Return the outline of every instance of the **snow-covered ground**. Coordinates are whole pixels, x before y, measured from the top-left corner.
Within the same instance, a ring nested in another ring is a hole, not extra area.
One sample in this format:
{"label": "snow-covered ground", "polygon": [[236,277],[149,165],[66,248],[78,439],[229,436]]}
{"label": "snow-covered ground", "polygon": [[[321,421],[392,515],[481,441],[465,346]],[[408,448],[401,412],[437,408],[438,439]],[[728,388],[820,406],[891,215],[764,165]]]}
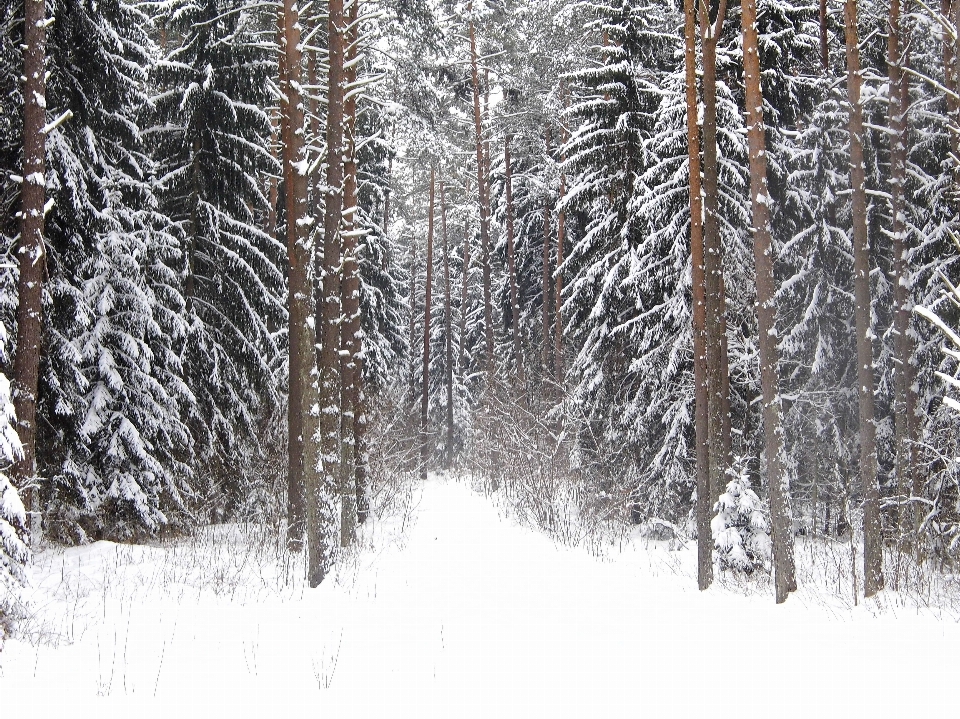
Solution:
{"label": "snow-covered ground", "polygon": [[38,557],[28,598],[35,613],[25,638],[8,641],[0,656],[0,712],[4,716],[279,716],[286,711],[309,711],[311,716],[432,717],[601,716],[612,710],[623,716],[918,716],[925,712],[955,713],[954,683],[960,670],[960,624],[953,612],[913,606],[890,595],[858,606],[804,588],[779,607],[768,593],[721,586],[702,593],[696,589],[693,545],[675,552],[634,539],[601,554],[558,545],[539,532],[519,525],[487,498],[472,492],[467,482],[436,478],[416,488],[406,509],[365,528],[361,545],[317,590],[304,589],[302,558],[280,551],[266,533],[235,527],[219,527],[196,539],[146,548],[101,543],[64,551],[48,550]]}

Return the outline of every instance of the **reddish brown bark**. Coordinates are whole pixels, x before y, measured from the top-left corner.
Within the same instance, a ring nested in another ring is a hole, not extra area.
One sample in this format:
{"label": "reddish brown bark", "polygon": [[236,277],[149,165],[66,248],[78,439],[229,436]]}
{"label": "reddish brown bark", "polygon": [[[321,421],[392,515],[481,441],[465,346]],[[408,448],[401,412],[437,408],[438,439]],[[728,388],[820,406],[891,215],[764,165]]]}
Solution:
{"label": "reddish brown bark", "polygon": [[444,467],[449,468],[452,462],[453,454],[454,425],[453,402],[453,359],[451,287],[448,240],[446,218],[445,187],[441,179],[440,187],[441,224],[444,280],[444,319],[445,341],[445,375],[446,397],[445,417],[446,435],[444,461]]}
{"label": "reddish brown bark", "polygon": [[430,378],[429,364],[430,360],[430,333],[432,301],[433,267],[433,247],[435,195],[435,169],[431,167],[430,179],[426,260],[423,353],[421,398],[421,477],[426,480],[429,455],[429,428],[428,421]]}
{"label": "reddish brown bark", "polygon": [[359,255],[358,239],[364,233],[358,219],[357,192],[356,127],[357,105],[356,85],[359,36],[357,19],[359,15],[359,0],[352,1],[347,12],[347,30],[345,34],[344,167],[344,183],[342,224],[343,276],[341,286],[341,299],[343,310],[343,321],[341,335],[341,444],[342,448],[341,467],[342,495],[351,498],[342,505],[341,544],[345,546],[354,543],[356,523],[366,518],[365,488],[361,485],[367,475],[361,469],[361,458],[358,453],[357,436],[365,427],[361,397],[362,332],[359,300],[360,296]]}
{"label": "reddish brown bark", "polygon": [[761,71],[758,49],[756,0],[742,0],[743,52],[744,79],[749,151],[750,182],[756,275],[758,326],[763,407],[762,411],[772,531],[776,603],[783,603],[796,586],[792,517],[788,483],[783,461],[781,406],[779,387],[776,321],[775,285],[771,236],[770,199],[767,176]]}
{"label": "reddish brown bark", "polygon": [[[491,284],[491,273],[489,251],[489,189],[486,174],[487,165],[485,159],[483,133],[480,104],[480,89],[475,24],[471,16],[469,30],[475,135],[479,210],[480,220],[481,255],[483,282],[485,361],[485,369],[490,379],[494,366],[494,353]],[[471,0],[467,12],[472,15],[473,4]]]}
{"label": "reddish brown bark", "polygon": [[706,377],[705,329],[706,325],[703,232],[703,216],[698,115],[698,100],[696,62],[696,19],[695,0],[684,0],[685,21],[684,36],[685,42],[686,118],[687,130],[691,221],[692,323],[695,396],[696,471],[697,500],[696,515],[698,539],[698,586],[703,591],[712,583],[712,556],[713,546],[710,527],[709,476],[708,395]]}
{"label": "reddish brown bark", "polygon": [[515,260],[514,211],[512,189],[512,174],[510,150],[512,135],[506,135],[504,146],[506,210],[507,249],[511,307],[511,323],[514,351],[516,376],[521,386],[524,381],[524,370],[521,351],[521,342],[519,320],[519,301]]}
{"label": "reddish brown bark", "polygon": [[[550,330],[551,326],[550,311],[551,301],[550,297],[552,272],[550,268],[551,224],[550,218],[551,214],[549,197],[544,205],[543,216],[542,284],[542,362],[543,374],[545,378],[549,376],[550,366],[551,334]],[[545,134],[545,157],[549,158],[550,154],[551,134],[548,127]]]}
{"label": "reddish brown bark", "polygon": [[289,346],[288,369],[288,409],[287,544],[291,551],[302,550],[305,527],[304,423],[305,383],[310,382],[310,371],[314,365],[312,342],[309,331],[303,333],[312,308],[309,257],[298,222],[306,211],[307,178],[297,174],[293,165],[302,157],[303,143],[293,130],[304,120],[298,113],[300,98],[297,88],[288,82],[286,67],[286,16],[281,12],[278,16],[278,31],[280,39],[279,68],[280,86],[284,93],[279,120],[283,177],[285,185],[286,240],[288,256],[288,322]]}
{"label": "reddish brown bark", "polygon": [[864,592],[868,598],[883,589],[882,554],[879,508],[879,492],[874,401],[874,385],[869,268],[869,241],[868,237],[863,144],[863,123],[861,97],[861,75],[857,7],[857,0],[846,0],[844,17],[849,111],[850,161],[852,200],[855,318],[860,422],[860,469],[863,495],[864,569]]}
{"label": "reddish brown bark", "polygon": [[22,454],[13,467],[13,481],[18,488],[27,489],[24,499],[28,516],[28,527],[33,541],[39,540],[40,526],[39,518],[40,506],[38,491],[34,483],[36,475],[37,399],[42,336],[42,287],[45,270],[44,223],[46,196],[45,178],[46,126],[45,60],[46,56],[46,17],[44,0],[24,0],[24,85],[23,136],[24,148],[20,236],[16,254],[19,266],[16,347],[13,372],[13,402],[17,419],[17,431],[22,444]]}
{"label": "reddish brown bark", "polygon": [[[554,297],[555,301],[555,310],[554,355],[555,379],[558,385],[562,384],[565,372],[563,350],[563,326],[562,303],[563,280],[562,267],[564,260],[565,222],[565,212],[562,205],[566,191],[566,177],[562,167],[565,157],[561,154],[561,167],[558,200],[558,219],[556,272]],[[568,133],[565,124],[562,129],[561,149],[568,141]],[[567,104],[566,90],[564,89],[564,104]]]}
{"label": "reddish brown bark", "polygon": [[[916,416],[917,397],[914,387],[915,374],[913,364],[914,344],[910,332],[911,303],[909,289],[910,280],[907,259],[907,234],[904,199],[907,158],[907,112],[909,104],[909,90],[907,76],[902,70],[904,59],[901,54],[901,0],[891,0],[888,33],[888,117],[891,134],[890,171],[890,194],[891,198],[894,306],[895,349],[897,360],[895,371],[895,394],[893,412],[895,422],[896,474],[901,495],[918,495],[920,479],[914,455],[919,425]],[[907,521],[908,509],[904,506],[898,516],[902,535],[909,528],[918,530],[922,514],[920,505],[915,505],[911,523]]]}
{"label": "reddish brown bark", "polygon": [[710,508],[715,505],[726,483],[725,473],[730,461],[731,438],[724,282],[723,277],[723,250],[720,234],[719,213],[717,127],[716,62],[717,44],[726,16],[726,0],[720,0],[716,19],[711,22],[704,4],[700,5],[700,27],[703,62],[703,131],[704,254],[706,317],[706,377],[709,397],[708,432],[710,447]]}
{"label": "reddish brown bark", "polygon": [[819,32],[821,63],[822,70],[826,73],[829,69],[829,57],[828,34],[827,23],[828,19],[827,6],[827,0],[819,0]]}

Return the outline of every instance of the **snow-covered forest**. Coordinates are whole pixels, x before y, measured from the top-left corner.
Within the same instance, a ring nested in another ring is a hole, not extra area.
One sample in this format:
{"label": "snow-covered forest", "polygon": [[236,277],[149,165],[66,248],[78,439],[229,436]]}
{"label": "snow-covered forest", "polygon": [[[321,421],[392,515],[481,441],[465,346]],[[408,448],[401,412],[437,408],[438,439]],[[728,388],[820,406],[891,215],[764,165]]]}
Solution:
{"label": "snow-covered forest", "polygon": [[[898,607],[960,617],[960,400],[960,205],[960,0],[291,0],[3,0],[0,17],[0,650],[0,678],[36,676],[42,647],[84,646],[76,613],[130,631],[131,602],[152,606],[196,586],[199,618],[238,594],[249,604],[296,601],[297,613],[321,606],[329,620],[309,683],[329,689],[348,627],[365,623],[351,596],[378,592],[364,568],[389,557],[428,584],[451,563],[485,560],[469,548],[487,536],[502,564],[514,539],[534,564],[582,573],[613,592],[611,607],[656,587],[712,589],[689,608],[730,623],[742,601],[758,619],[756,642],[779,616],[753,600],[783,603],[795,591],[804,605],[887,617]],[[136,635],[161,661],[175,639],[162,633]],[[96,693],[119,693],[119,679],[98,664]],[[162,676],[155,662],[142,672],[140,693],[157,692]],[[545,537],[572,553],[555,565],[536,543]],[[445,556],[424,542],[433,529],[456,544]],[[479,621],[466,611],[446,617],[449,632]],[[603,651],[600,625],[576,644]],[[422,596],[399,592],[396,600],[422,607]],[[360,665],[340,677],[362,685]],[[555,586],[540,566],[533,581]]]}

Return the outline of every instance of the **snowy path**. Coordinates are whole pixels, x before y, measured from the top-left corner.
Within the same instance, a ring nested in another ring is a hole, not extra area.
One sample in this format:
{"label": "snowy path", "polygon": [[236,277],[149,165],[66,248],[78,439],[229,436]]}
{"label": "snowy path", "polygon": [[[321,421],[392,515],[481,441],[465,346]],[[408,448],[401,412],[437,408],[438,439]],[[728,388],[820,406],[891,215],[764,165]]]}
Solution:
{"label": "snowy path", "polygon": [[948,690],[960,669],[960,626],[953,620],[898,609],[873,616],[870,606],[841,611],[796,595],[779,608],[767,597],[745,597],[719,588],[700,594],[689,578],[690,552],[669,553],[632,545],[604,560],[553,543],[550,539],[503,517],[491,503],[461,483],[433,479],[424,486],[411,516],[376,526],[365,550],[316,590],[275,591],[275,565],[246,563],[216,593],[195,584],[165,548],[121,548],[105,543],[67,551],[36,578],[35,602],[48,595],[45,616],[59,617],[53,629],[74,639],[58,648],[13,640],[0,655],[0,705],[4,712],[35,705],[32,715],[150,716],[177,710],[178,717],[275,716],[285,708],[303,707],[322,716],[326,707],[357,716],[468,717],[595,716],[604,713],[743,716],[745,711],[778,716],[847,716],[873,709],[873,716],[916,715],[926,710],[949,712],[955,702]]}

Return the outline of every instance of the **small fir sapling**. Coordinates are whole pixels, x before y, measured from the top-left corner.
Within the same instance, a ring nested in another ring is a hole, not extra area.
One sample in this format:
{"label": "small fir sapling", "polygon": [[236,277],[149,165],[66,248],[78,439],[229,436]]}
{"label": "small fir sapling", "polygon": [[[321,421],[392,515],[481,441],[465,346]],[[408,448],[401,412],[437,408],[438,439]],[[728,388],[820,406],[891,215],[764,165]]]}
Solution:
{"label": "small fir sapling", "polygon": [[758,568],[770,571],[772,545],[770,537],[770,528],[767,511],[758,496],[751,488],[751,483],[746,470],[746,461],[740,457],[727,472],[732,478],[715,506],[716,515],[711,523],[715,546],[715,560],[720,570],[732,570],[750,574]]}
{"label": "small fir sapling", "polygon": [[[3,639],[5,606],[11,596],[16,597],[17,591],[25,580],[24,569],[30,554],[22,539],[18,530],[25,526],[25,510],[16,488],[10,481],[4,471],[21,453],[20,441],[15,430],[15,416],[10,394],[10,385],[6,376],[0,371],[0,647]],[[0,322],[0,361],[5,361],[6,330]]]}

